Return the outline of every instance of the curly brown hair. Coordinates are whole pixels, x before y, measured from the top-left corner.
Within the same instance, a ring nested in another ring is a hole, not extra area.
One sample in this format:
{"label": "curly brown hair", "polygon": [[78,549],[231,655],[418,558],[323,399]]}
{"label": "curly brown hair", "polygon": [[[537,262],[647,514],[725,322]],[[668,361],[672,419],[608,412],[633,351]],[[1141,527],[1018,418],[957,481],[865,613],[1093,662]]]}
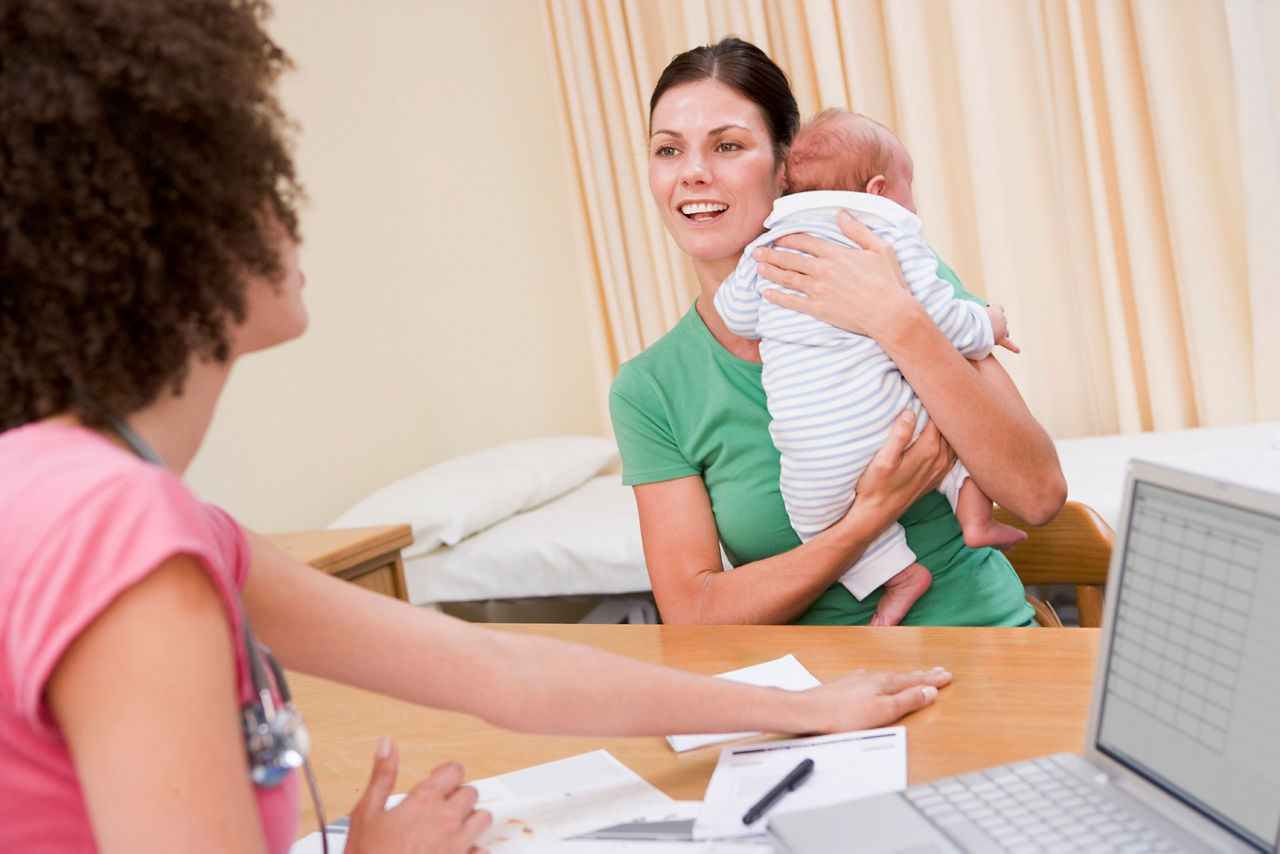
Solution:
{"label": "curly brown hair", "polygon": [[101,425],[105,412],[132,413],[168,389],[180,392],[191,355],[224,362],[229,356],[228,323],[244,321],[246,271],[278,280],[283,273],[274,243],[273,217],[297,241],[297,207],[301,194],[291,157],[291,125],[276,101],[275,82],[291,61],[262,29],[270,7],[259,0],[0,0],[0,431],[65,411],[92,425]]}

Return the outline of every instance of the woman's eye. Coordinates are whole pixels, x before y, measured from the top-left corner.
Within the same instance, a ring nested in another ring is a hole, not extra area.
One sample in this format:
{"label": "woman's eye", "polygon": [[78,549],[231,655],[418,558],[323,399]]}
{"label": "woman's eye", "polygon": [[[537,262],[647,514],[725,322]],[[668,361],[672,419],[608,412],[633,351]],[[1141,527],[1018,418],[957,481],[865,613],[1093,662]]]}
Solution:
{"label": "woman's eye", "polygon": [[742,149],[742,145],[736,142],[724,141],[717,144],[716,149],[719,152],[727,152],[736,151]]}
{"label": "woman's eye", "polygon": [[676,153],[676,149],[673,146],[665,145],[655,149],[654,156],[659,157],[671,157]]}

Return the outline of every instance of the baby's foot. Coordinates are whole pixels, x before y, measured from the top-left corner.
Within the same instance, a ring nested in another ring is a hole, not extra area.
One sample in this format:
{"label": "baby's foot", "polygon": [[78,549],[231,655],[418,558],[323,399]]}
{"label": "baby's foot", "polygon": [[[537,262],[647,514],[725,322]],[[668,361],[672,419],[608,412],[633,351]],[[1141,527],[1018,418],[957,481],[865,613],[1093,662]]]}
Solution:
{"label": "baby's foot", "polygon": [[970,548],[992,547],[1001,550],[1006,550],[1024,541],[1028,536],[1026,532],[1016,527],[997,522],[993,519],[987,519],[981,522],[963,525],[963,538],[966,545]]}
{"label": "baby's foot", "polygon": [[925,593],[932,583],[932,576],[928,569],[919,563],[912,563],[883,584],[876,611],[868,625],[875,626],[895,626],[902,620],[916,601]]}

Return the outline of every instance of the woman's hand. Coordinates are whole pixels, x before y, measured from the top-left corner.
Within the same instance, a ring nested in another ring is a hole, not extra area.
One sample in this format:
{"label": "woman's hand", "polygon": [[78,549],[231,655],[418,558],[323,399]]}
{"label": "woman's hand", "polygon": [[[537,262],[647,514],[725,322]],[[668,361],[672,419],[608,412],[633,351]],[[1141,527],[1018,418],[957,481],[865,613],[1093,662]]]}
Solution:
{"label": "woman's hand", "polygon": [[[774,304],[805,313],[850,332],[871,336],[887,353],[961,458],[974,479],[995,502],[1032,525],[1044,525],[1058,512],[1066,498],[1066,485],[1052,440],[1031,414],[1008,375],[992,355],[973,363],[961,356],[918,301],[908,291],[892,248],[843,211],[838,219],[845,235],[866,249],[858,250],[803,234],[781,238],[775,246],[798,251],[759,247],[752,251],[762,276],[800,293],[766,289],[763,294]],[[865,474],[859,483],[859,500],[870,484]]]}
{"label": "woman's hand", "polygon": [[705,483],[696,475],[634,487],[646,560],[652,588],[665,623],[779,624],[792,622],[865,552],[865,548],[921,496],[937,488],[957,458],[931,421],[912,442],[915,417],[909,410],[900,415],[860,479],[852,508],[828,530],[785,553],[740,565],[731,572],[723,572],[716,525]]}
{"label": "woman's hand", "polygon": [[839,222],[846,235],[864,249],[856,249],[806,234],[787,235],[775,242],[775,248],[760,245],[753,252],[759,274],[769,280],[801,293],[793,294],[770,288],[764,290],[765,298],[782,307],[802,312],[850,332],[878,338],[882,326],[895,316],[895,309],[924,311],[911,296],[893,248],[845,211],[840,211]]}
{"label": "woman's hand", "polygon": [[394,786],[398,767],[398,756],[394,743],[384,735],[379,744],[369,785],[350,815],[350,836],[345,850],[350,854],[417,852],[424,854],[472,854],[482,851],[473,844],[492,822],[489,812],[474,809],[477,794],[474,788],[462,785],[463,769],[457,763],[447,763],[436,768],[427,779],[414,787],[398,805],[386,810],[384,805]]}
{"label": "woman's hand", "polygon": [[938,488],[946,474],[956,462],[956,455],[932,421],[925,425],[918,437],[912,441],[916,418],[908,409],[900,414],[891,427],[886,441],[874,456],[858,481],[855,505],[873,503],[886,507],[885,516],[895,519],[920,497]]}
{"label": "woman's hand", "polygon": [[931,704],[938,696],[940,688],[950,683],[952,675],[940,666],[927,671],[918,671],[903,674],[861,670],[808,690],[807,694],[820,703],[817,732],[844,732],[888,725],[911,712]]}

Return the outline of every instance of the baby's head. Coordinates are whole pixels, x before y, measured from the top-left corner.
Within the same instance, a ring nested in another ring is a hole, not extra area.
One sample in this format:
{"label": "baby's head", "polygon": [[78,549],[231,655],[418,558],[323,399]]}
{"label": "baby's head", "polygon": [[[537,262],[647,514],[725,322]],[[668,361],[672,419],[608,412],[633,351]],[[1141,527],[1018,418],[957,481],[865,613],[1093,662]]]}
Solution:
{"label": "baby's head", "polygon": [[886,197],[914,213],[915,209],[911,188],[914,164],[904,146],[887,127],[864,115],[843,110],[829,109],[817,115],[798,132],[790,148],[786,167],[787,193],[815,190],[843,190],[869,193]]}

